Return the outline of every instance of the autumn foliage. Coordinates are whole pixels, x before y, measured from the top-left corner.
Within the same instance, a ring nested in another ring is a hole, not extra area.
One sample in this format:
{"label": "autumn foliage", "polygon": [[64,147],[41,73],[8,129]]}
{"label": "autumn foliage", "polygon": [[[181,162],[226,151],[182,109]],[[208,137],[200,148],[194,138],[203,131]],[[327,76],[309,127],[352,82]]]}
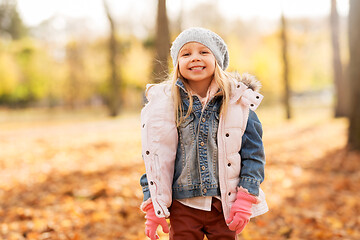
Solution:
{"label": "autumn foliage", "polygon": [[[138,209],[143,197],[139,182],[139,178],[144,171],[140,150],[139,114],[133,114],[110,119],[104,117],[73,119],[46,119],[34,121],[12,121],[0,123],[0,239],[14,240],[21,239],[125,239],[130,240],[145,239],[144,228],[144,214]],[[262,187],[267,196],[270,211],[264,215],[253,219],[240,236],[240,239],[360,239],[360,176],[357,172],[360,167],[360,154],[347,152],[345,145],[346,141],[347,121],[340,119],[316,118],[298,121],[272,121],[272,114],[262,113],[259,109],[264,128],[264,138],[267,160],[265,181]],[[167,235],[160,233],[161,239],[167,239]]]}

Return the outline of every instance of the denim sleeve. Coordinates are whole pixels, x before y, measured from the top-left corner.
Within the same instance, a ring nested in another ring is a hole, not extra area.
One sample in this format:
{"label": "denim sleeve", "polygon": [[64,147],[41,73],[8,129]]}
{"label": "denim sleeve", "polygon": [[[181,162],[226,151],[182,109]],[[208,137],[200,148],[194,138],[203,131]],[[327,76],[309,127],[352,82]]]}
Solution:
{"label": "denim sleeve", "polygon": [[142,188],[143,194],[144,194],[143,201],[145,201],[151,197],[150,195],[150,191],[148,185],[147,175],[145,174],[143,174],[140,179],[140,184]]}
{"label": "denim sleeve", "polygon": [[241,186],[249,191],[249,193],[258,196],[259,194],[259,188],[264,179],[264,175],[265,157],[264,148],[262,140],[262,126],[255,112],[250,110],[249,116],[246,128],[244,134],[242,138],[242,146],[240,152],[241,157],[242,161],[241,164],[240,181],[238,186]]}

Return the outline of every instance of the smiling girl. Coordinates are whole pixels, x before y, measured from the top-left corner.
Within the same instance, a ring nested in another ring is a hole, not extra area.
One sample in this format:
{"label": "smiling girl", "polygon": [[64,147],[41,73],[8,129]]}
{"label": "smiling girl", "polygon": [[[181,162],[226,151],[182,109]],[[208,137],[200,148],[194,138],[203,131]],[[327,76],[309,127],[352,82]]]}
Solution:
{"label": "smiling girl", "polygon": [[146,94],[148,102],[141,112],[142,130],[142,149],[146,170],[140,181],[144,194],[144,201],[141,208],[146,214],[145,233],[152,240],[159,238],[156,233],[158,225],[162,226],[164,232],[169,232],[165,218],[170,218],[170,238],[176,240],[203,239],[205,234],[209,240],[229,239],[237,239],[236,235],[242,231],[251,218],[262,214],[268,211],[264,194],[259,186],[264,179],[265,158],[262,140],[262,126],[254,111],[262,100],[262,95],[258,93],[259,83],[255,78],[247,75],[241,78],[225,72],[229,62],[229,56],[226,44],[221,37],[209,30],[201,28],[191,28],[182,32],[174,41],[171,48],[171,55],[174,66],[174,72],[170,80],[162,84],[147,86]]}

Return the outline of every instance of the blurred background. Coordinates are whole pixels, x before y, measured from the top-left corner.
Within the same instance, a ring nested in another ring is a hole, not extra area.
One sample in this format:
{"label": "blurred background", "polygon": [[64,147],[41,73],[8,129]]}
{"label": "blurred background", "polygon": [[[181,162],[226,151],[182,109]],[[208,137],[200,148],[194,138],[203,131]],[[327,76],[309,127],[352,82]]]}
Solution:
{"label": "blurred background", "polygon": [[[194,26],[209,28],[219,34],[227,43],[230,55],[229,71],[247,72],[256,76],[262,83],[261,92],[265,97],[257,112],[263,124],[265,149],[267,157],[266,179],[262,186],[268,197],[270,212],[253,220],[239,237],[243,239],[360,239],[360,196],[357,190],[360,183],[360,177],[355,174],[360,165],[360,155],[352,149],[360,149],[360,104],[358,31],[360,11],[358,0],[252,0],[166,0],[0,0],[0,239],[145,239],[143,213],[138,209],[143,197],[138,179],[145,170],[141,159],[140,112],[144,102],[143,94],[146,84],[162,82],[173,69],[169,56],[170,44],[182,30]],[[160,233],[161,239],[167,239],[167,235]]]}
{"label": "blurred background", "polygon": [[[154,63],[156,58],[161,64],[168,56],[170,44],[183,29],[193,26],[200,26],[212,29],[224,38],[228,45],[230,54],[230,71],[248,72],[257,76],[263,84],[262,91],[266,96],[263,104],[276,104],[281,101],[284,89],[283,78],[282,30],[281,17],[283,13],[286,24],[288,80],[290,85],[291,101],[295,104],[303,99],[318,98],[317,104],[330,105],[334,103],[333,51],[330,20],[331,0],[307,1],[253,1],[249,4],[245,1],[187,1],[168,0],[166,7],[158,8],[156,0],[141,0],[135,2],[128,0],[106,2],[107,8],[102,0],[82,1],[1,0],[1,24],[0,105],[9,108],[42,107],[48,108],[61,107],[73,108],[106,106],[117,96],[122,106],[118,109],[137,109],[142,106],[141,95],[146,83],[161,80],[171,66],[160,68]],[[345,71],[348,61],[347,17],[349,5],[348,0],[338,0],[336,5],[338,13],[336,18],[338,60]],[[160,46],[155,45],[159,38]],[[110,81],[114,76],[117,81]],[[161,19],[157,20],[158,13]]]}

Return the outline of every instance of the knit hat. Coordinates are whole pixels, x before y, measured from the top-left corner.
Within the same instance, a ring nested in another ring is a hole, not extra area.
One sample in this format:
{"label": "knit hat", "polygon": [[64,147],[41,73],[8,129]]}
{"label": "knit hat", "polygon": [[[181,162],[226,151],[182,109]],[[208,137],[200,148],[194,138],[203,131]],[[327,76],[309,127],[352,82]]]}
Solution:
{"label": "knit hat", "polygon": [[226,44],[220,36],[213,32],[207,29],[196,27],[192,27],[194,28],[189,28],[180,33],[173,43],[170,49],[170,53],[175,67],[177,62],[179,52],[182,47],[187,43],[192,42],[197,42],[202,44],[209,48],[214,55],[219,66],[224,70],[228,67],[229,61],[229,56]]}

